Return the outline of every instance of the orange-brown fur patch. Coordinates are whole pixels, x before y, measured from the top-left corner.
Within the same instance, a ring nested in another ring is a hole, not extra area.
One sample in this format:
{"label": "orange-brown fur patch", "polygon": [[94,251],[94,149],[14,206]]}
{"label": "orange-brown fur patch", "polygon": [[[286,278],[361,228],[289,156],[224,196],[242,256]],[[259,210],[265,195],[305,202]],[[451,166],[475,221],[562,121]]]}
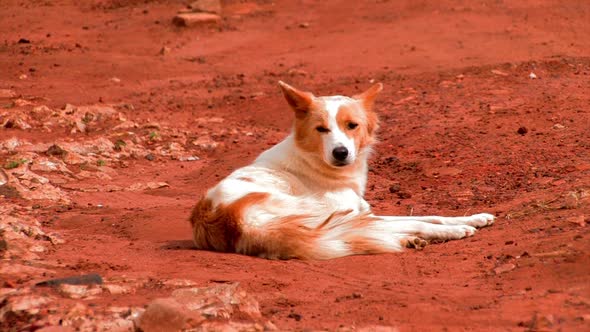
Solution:
{"label": "orange-brown fur patch", "polygon": [[321,233],[314,229],[304,226],[302,221],[311,216],[305,215],[290,215],[278,219],[266,225],[264,230],[251,230],[241,239],[239,252],[244,254],[263,257],[273,259],[288,259],[292,258],[309,259],[318,258],[313,256],[316,242]]}
{"label": "orange-brown fur patch", "polygon": [[[379,243],[375,239],[353,233],[343,238],[351,250],[352,254],[377,254],[391,252],[386,249]],[[379,222],[379,219],[370,214],[366,213],[356,217],[352,222],[355,228],[362,229],[367,228],[370,224],[375,222]]]}
{"label": "orange-brown fur patch", "polygon": [[[244,235],[241,240],[239,253],[274,259],[288,259],[292,258],[307,259],[329,259],[334,257],[318,248],[318,240],[327,232],[342,225],[338,223],[331,225],[332,221],[350,214],[351,210],[335,211],[320,225],[314,228],[304,226],[304,219],[314,217],[307,215],[296,215],[286,216],[274,221],[263,230],[253,230]],[[372,254],[389,252],[373,239],[354,233],[343,237],[342,240],[349,246],[350,254]],[[361,214],[345,222],[352,224],[354,228],[363,229],[378,219],[369,214]]]}
{"label": "orange-brown fur patch", "polygon": [[235,245],[242,235],[243,213],[245,209],[268,198],[268,193],[253,192],[246,195],[228,205],[218,205],[215,209],[211,201],[203,197],[194,208],[190,218],[190,222],[193,228],[193,236],[196,248],[220,251],[225,252],[231,252],[235,251]]}
{"label": "orange-brown fur patch", "polygon": [[352,210],[354,209],[347,209],[349,210],[339,211],[333,212],[325,221],[318,226],[317,226],[316,230],[320,230],[325,226],[329,224],[334,218],[342,217],[347,215],[354,211]]}
{"label": "orange-brown fur patch", "polygon": [[378,243],[373,239],[361,236],[352,236],[344,239],[350,248],[351,252],[356,255],[363,254],[378,254],[390,252],[390,251],[385,249],[380,243]]}
{"label": "orange-brown fur patch", "polygon": [[[339,108],[336,118],[337,123],[341,131],[354,140],[357,150],[364,148],[370,145],[374,142],[374,133],[377,125],[377,116],[371,111],[367,111],[357,105],[351,104],[343,105]],[[359,125],[354,129],[348,128],[349,123],[356,123]]]}
{"label": "orange-brown fur patch", "polygon": [[321,134],[315,129],[319,126],[328,127],[329,120],[328,119],[328,113],[322,109],[323,103],[317,101],[311,105],[306,117],[300,118],[296,118],[294,127],[295,141],[298,147],[304,151],[316,153],[319,156],[323,155],[323,147]]}
{"label": "orange-brown fur patch", "polygon": [[285,98],[289,104],[295,112],[296,119],[305,118],[309,110],[309,106],[312,104],[314,97],[312,93],[308,92],[301,91],[283,82],[278,82],[281,88]]}

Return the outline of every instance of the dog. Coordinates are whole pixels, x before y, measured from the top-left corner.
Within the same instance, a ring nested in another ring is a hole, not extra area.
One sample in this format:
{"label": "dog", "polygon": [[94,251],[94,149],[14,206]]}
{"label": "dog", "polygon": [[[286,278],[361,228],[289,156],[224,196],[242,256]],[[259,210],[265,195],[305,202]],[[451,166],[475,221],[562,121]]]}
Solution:
{"label": "dog", "polygon": [[378,216],[373,214],[369,204],[363,198],[367,180],[368,160],[375,142],[379,123],[374,107],[376,97],[384,88],[380,82],[361,93],[351,97],[337,95],[318,97],[279,81],[279,86],[294,115],[293,131],[281,142],[264,152],[250,165],[236,170],[208,191],[195,206],[190,217],[195,248],[223,252],[232,252],[272,259],[302,259],[321,260],[353,255],[397,252],[406,247],[421,248],[432,240],[454,240],[474,235],[476,228],[491,225],[494,221],[494,215],[483,213],[461,217],[419,216]]}

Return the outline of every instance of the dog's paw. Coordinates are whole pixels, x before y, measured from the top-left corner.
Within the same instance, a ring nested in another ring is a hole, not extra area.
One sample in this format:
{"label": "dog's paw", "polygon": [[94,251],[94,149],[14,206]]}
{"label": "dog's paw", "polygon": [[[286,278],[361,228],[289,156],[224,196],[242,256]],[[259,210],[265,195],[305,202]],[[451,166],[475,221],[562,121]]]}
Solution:
{"label": "dog's paw", "polygon": [[467,224],[474,227],[483,227],[488,226],[493,224],[494,222],[495,217],[493,215],[486,213],[479,213],[481,214],[476,214],[469,217],[471,219],[470,220]]}
{"label": "dog's paw", "polygon": [[475,234],[476,230],[476,228],[468,225],[460,225],[456,227],[458,227],[462,230],[460,231],[464,234],[460,238],[472,236]]}
{"label": "dog's paw", "polygon": [[437,235],[435,238],[441,240],[452,240],[461,239],[466,237],[473,236],[477,230],[476,228],[468,225],[448,225],[450,226],[445,226],[445,230]]}
{"label": "dog's paw", "polygon": [[425,239],[418,237],[410,237],[406,239],[405,239],[404,243],[406,248],[412,248],[418,250],[422,250],[428,243]]}

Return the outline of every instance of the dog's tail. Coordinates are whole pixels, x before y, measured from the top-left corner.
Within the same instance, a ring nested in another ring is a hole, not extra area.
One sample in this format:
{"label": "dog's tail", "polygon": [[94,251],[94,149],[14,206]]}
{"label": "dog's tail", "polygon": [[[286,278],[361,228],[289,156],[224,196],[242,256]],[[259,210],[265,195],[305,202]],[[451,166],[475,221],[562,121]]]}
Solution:
{"label": "dog's tail", "polygon": [[385,253],[401,251],[408,240],[408,236],[393,232],[387,227],[390,223],[368,213],[355,213],[351,210],[332,213],[320,220],[317,215],[293,215],[272,220],[263,227],[245,227],[242,235],[236,244],[235,251],[239,253],[274,259],[298,258],[303,259],[329,259],[352,255]]}

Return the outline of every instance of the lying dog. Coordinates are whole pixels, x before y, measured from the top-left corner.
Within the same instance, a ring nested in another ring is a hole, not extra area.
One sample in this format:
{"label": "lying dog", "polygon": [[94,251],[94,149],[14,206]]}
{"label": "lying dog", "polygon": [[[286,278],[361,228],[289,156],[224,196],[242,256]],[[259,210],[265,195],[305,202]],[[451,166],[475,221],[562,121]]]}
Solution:
{"label": "lying dog", "polygon": [[373,110],[375,98],[383,88],[381,83],[376,84],[363,93],[352,97],[338,96],[316,97],[312,93],[300,91],[280,81],[282,91],[295,116],[292,133],[284,140],[260,155],[251,165],[238,169],[208,191],[195,207],[190,218],[196,248],[258,256],[273,259],[328,259],[351,255],[396,252],[405,247],[421,247],[429,240],[445,240],[460,239],[475,234],[476,228],[493,224],[494,216],[483,213],[465,217],[413,216],[377,216],[371,213],[370,205],[363,199],[367,178],[367,163],[378,127],[378,119]]}

